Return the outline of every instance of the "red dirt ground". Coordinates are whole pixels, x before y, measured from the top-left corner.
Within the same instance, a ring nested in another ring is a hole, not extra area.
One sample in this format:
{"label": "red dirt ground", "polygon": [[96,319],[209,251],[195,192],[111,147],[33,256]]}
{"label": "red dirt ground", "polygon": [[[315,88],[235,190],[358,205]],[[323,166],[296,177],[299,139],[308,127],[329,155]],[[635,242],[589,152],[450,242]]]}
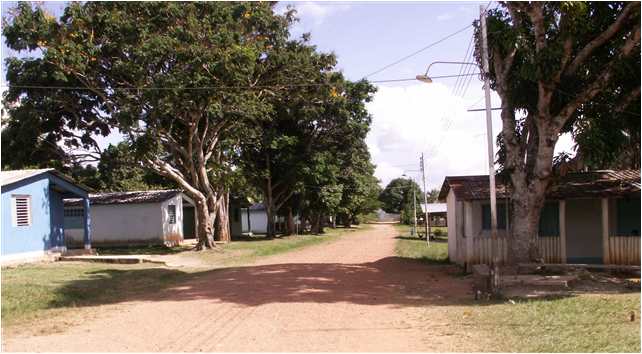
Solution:
{"label": "red dirt ground", "polygon": [[117,305],[118,311],[101,311],[97,307],[97,316],[60,333],[38,336],[28,335],[3,338],[3,350],[8,351],[156,351],[170,352],[225,351],[232,352],[255,351],[473,351],[478,337],[464,332],[449,321],[460,300],[471,299],[469,280],[453,276],[455,269],[448,266],[431,266],[393,256],[396,231],[391,225],[376,225],[369,230],[356,232],[334,242],[262,259],[252,265],[205,272],[189,282]]}

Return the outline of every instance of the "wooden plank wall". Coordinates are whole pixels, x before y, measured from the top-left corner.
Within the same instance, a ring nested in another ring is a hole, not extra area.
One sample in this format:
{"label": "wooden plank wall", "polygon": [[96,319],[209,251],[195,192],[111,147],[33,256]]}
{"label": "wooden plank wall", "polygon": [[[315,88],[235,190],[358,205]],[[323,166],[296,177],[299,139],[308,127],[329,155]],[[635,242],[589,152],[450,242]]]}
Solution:
{"label": "wooden plank wall", "polygon": [[632,236],[611,236],[608,241],[609,245],[609,253],[608,262],[609,264],[628,265],[640,265],[640,237]]}
{"label": "wooden plank wall", "polygon": [[[486,235],[481,237],[473,237],[473,253],[472,258],[468,263],[475,264],[490,264],[492,257],[492,239]],[[497,237],[498,247],[499,251],[500,249],[499,261],[503,263],[507,258],[508,246],[506,237]]]}
{"label": "wooden plank wall", "polygon": [[540,253],[546,263],[562,263],[562,257],[560,237],[538,237],[538,245]]}
{"label": "wooden plank wall", "polygon": [[[542,237],[538,239],[538,244],[542,257],[543,255],[545,263],[562,263],[560,237]],[[492,241],[490,237],[486,236],[482,236],[473,238],[473,247],[474,253],[468,262],[472,264],[489,264],[492,259]],[[498,237],[498,246],[500,250],[500,262],[506,262],[508,255],[508,243],[506,237]]]}

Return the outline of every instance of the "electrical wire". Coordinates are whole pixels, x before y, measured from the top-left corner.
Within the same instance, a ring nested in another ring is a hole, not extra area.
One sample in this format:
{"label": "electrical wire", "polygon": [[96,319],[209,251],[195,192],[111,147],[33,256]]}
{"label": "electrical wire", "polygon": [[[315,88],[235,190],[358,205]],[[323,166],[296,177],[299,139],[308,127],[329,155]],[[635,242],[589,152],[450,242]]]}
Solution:
{"label": "electrical wire", "polygon": [[[472,44],[474,39],[474,34],[472,34],[465,53],[464,58],[461,62],[465,62],[467,58]],[[454,95],[460,83],[460,78],[457,78],[453,90],[451,91],[451,95]],[[461,64],[459,72],[458,74],[463,74],[465,65]]]}
{"label": "electrical wire", "polygon": [[[256,89],[277,88],[300,87],[333,86],[333,83],[311,83],[309,84],[279,84],[267,85],[245,86],[213,86],[191,87],[124,87],[126,86],[104,88],[96,87],[74,86],[56,86],[34,85],[17,85],[11,84],[1,87],[5,88],[43,89],[68,90],[103,90],[107,89],[112,90],[142,90],[140,91],[149,90],[169,91],[176,90],[212,90],[235,89]],[[401,79],[394,79],[378,80],[368,81],[371,83],[382,83],[399,82],[416,81],[416,78],[403,78]],[[461,75],[444,75],[440,76],[434,76],[435,79],[452,78],[460,76]],[[473,73],[468,76],[476,75],[479,73]]]}
{"label": "electrical wire", "polygon": [[467,25],[467,26],[440,39],[432,43],[428,44],[428,45],[405,56],[370,73],[364,76],[364,78],[367,78],[383,71],[408,59],[436,45],[443,42],[448,39],[458,34],[463,32],[472,27],[472,25]]}

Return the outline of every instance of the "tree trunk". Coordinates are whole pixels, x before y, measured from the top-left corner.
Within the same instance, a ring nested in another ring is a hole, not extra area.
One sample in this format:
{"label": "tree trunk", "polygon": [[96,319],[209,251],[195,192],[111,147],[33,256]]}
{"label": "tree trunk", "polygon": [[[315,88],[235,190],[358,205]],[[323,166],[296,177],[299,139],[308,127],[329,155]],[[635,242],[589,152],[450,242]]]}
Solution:
{"label": "tree trunk", "polygon": [[291,206],[286,209],[288,210],[287,221],[286,235],[291,235],[295,234],[295,226],[293,214]]}
{"label": "tree trunk", "polygon": [[197,232],[198,242],[196,248],[197,250],[201,250],[209,248],[215,248],[213,236],[214,234],[213,224],[214,214],[209,209],[205,198],[195,200],[195,207],[197,223]]}
{"label": "tree trunk", "polygon": [[319,214],[318,217],[318,233],[321,234],[325,233],[324,228],[326,225],[326,216],[322,214]]}
{"label": "tree trunk", "polygon": [[270,157],[269,152],[266,156],[266,162],[268,174],[266,178],[266,182],[265,205],[267,217],[267,238],[275,238],[274,210],[274,202],[272,192],[272,182],[270,172],[271,165],[270,161]]}
{"label": "tree trunk", "polygon": [[309,231],[313,234],[319,234],[320,226],[320,215],[317,213],[313,213],[310,217],[311,231]]}
{"label": "tree trunk", "polygon": [[229,219],[229,192],[224,192],[221,196],[217,202],[218,206],[217,210],[215,228],[215,239],[218,241],[226,242],[226,243],[231,241],[231,235]]}

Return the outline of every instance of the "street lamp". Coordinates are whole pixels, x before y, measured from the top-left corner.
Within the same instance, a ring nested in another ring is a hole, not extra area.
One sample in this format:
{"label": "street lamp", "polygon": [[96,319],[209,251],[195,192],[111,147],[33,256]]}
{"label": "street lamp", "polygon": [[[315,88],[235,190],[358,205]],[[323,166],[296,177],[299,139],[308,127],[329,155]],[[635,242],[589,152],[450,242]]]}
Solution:
{"label": "street lamp", "polygon": [[435,61],[430,64],[427,69],[425,73],[426,74],[422,74],[416,75],[416,79],[422,82],[427,83],[432,83],[433,81],[428,75],[430,68],[435,64],[446,64],[467,65],[477,65],[476,63],[472,62],[462,62],[440,61]]}
{"label": "street lamp", "polygon": [[[491,101],[490,92],[489,67],[488,50],[486,20],[486,9],[484,5],[480,5],[480,24],[481,30],[482,68],[484,80],[485,102],[487,137],[488,163],[489,171],[489,184],[491,211],[491,219],[492,259],[491,263],[492,283],[493,292],[496,292],[499,286],[499,271],[498,267],[499,259],[499,255],[497,249],[497,221],[496,198],[496,192],[494,162],[494,148],[493,143]],[[428,66],[425,74],[416,76],[417,80],[427,83],[432,83],[432,79],[427,75],[432,65],[437,64],[450,64],[469,65],[467,64],[477,65],[476,63],[466,62],[457,62],[435,61]]]}

